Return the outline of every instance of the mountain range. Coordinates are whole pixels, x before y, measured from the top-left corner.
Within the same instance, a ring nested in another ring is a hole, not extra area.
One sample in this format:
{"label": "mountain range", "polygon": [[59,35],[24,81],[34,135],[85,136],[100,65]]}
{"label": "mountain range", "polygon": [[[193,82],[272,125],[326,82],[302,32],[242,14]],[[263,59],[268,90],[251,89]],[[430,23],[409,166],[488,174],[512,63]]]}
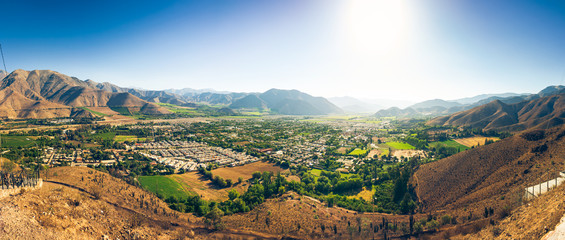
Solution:
{"label": "mountain range", "polygon": [[563,91],[564,86],[550,86],[535,94],[529,94],[525,93],[521,94],[513,93],[491,94],[484,94],[472,97],[453,100],[448,100],[436,99],[424,101],[410,106],[404,109],[395,108],[391,108],[378,111],[374,116],[379,117],[416,117],[429,116],[434,117],[448,115],[467,110],[498,100],[506,104],[512,104],[547,96]]}
{"label": "mountain range", "polygon": [[93,117],[92,113],[80,107],[122,107],[134,112],[140,112],[146,114],[167,114],[167,110],[156,105],[143,100],[127,92],[111,92],[99,89],[93,87],[91,82],[81,80],[48,70],[37,70],[31,71],[19,70],[15,70],[0,81],[0,116],[8,119],[27,118]]}
{"label": "mountain range", "polygon": [[[49,70],[36,70],[32,71],[16,70],[3,78],[0,83],[0,117],[9,118],[46,118],[69,117],[92,117],[92,113],[80,107],[127,107],[132,112],[141,112],[147,114],[168,114],[168,110],[152,103],[167,103],[182,106],[194,107],[198,104],[218,105],[235,109],[267,111],[287,115],[315,115],[338,114],[346,112],[370,112],[383,107],[380,105],[350,97],[339,97],[327,99],[322,97],[315,97],[297,90],[271,89],[262,93],[243,93],[216,91],[212,89],[190,89],[148,90],[122,87],[106,82],[101,83],[90,80],[82,80]],[[561,99],[555,99],[557,105],[552,108],[552,115],[540,123],[522,109],[530,106],[524,102],[565,92],[565,86],[550,86],[535,94],[518,94],[514,93],[488,94],[454,100],[434,99],[414,104],[404,109],[394,107],[379,111],[373,116],[382,117],[446,116],[433,120],[430,124],[445,125],[465,125],[487,129],[500,129],[511,130],[525,128],[538,124],[557,125],[561,118],[559,106]],[[478,114],[490,116],[481,120],[468,120]],[[544,113],[531,114],[540,117]],[[0,70],[0,77],[6,73]],[[555,103],[552,99],[548,104]],[[452,116],[444,115],[456,114]]]}
{"label": "mountain range", "polygon": [[563,124],[565,121],[565,89],[557,87],[551,87],[551,89],[562,89],[555,91],[551,91],[554,95],[538,94],[530,100],[526,100],[515,103],[506,103],[500,100],[495,100],[491,102],[471,109],[446,116],[438,117],[428,122],[427,125],[452,126],[465,126],[485,130],[510,131],[519,131],[532,128],[548,128]]}
{"label": "mountain range", "polygon": [[187,88],[179,90],[145,90],[133,88],[124,88],[107,82],[99,83],[92,80],[82,80],[49,70],[36,70],[32,71],[16,70],[3,78],[0,83],[0,117],[12,119],[32,118],[93,117],[92,113],[82,107],[93,107],[128,108],[129,112],[140,112],[144,114],[167,114],[171,112],[153,103],[167,103],[182,106],[194,107],[198,104],[221,105],[239,109],[269,110],[278,114],[293,115],[322,115],[334,113],[342,113],[341,109],[322,97],[315,97],[296,90],[271,89],[263,93],[241,93],[197,90]]}

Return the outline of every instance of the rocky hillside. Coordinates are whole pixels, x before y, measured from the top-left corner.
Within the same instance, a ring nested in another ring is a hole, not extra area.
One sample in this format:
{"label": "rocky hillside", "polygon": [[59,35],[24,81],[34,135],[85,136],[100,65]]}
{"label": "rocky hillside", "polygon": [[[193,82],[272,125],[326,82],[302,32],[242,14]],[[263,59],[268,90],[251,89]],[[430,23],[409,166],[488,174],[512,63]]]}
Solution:
{"label": "rocky hillside", "polygon": [[547,128],[563,124],[565,121],[565,93],[561,93],[531,100],[522,101],[517,103],[509,104],[496,100],[484,105],[465,111],[446,116],[436,118],[428,122],[427,125],[452,126],[466,126],[486,130],[513,131],[519,131],[532,128]]}
{"label": "rocky hillside", "polygon": [[519,203],[524,193],[524,188],[533,185],[558,177],[558,172],[565,169],[565,164],[562,157],[565,156],[565,126],[546,130],[532,130],[502,140],[494,143],[465,151],[447,158],[423,165],[415,173],[413,179],[413,185],[423,210],[428,211],[443,209],[450,209],[468,214],[473,211],[480,216],[484,207],[491,207],[498,211],[507,206],[514,206]]}
{"label": "rocky hillside", "polygon": [[139,110],[146,114],[167,114],[166,110],[145,101],[129,93],[120,93],[110,92],[94,88],[87,82],[52,71],[48,70],[36,70],[32,71],[16,70],[4,78],[0,83],[0,117],[7,118],[41,118],[74,117],[78,116],[89,117],[91,113],[78,107],[125,107]]}

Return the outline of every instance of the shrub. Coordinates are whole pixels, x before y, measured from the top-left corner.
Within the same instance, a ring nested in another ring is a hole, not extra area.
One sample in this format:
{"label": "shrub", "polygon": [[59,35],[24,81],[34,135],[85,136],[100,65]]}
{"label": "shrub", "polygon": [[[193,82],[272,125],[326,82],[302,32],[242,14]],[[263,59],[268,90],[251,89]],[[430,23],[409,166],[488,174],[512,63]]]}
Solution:
{"label": "shrub", "polygon": [[528,141],[537,141],[543,139],[545,136],[545,131],[543,130],[535,130],[527,132],[526,132],[521,135],[521,137]]}
{"label": "shrub", "polygon": [[441,217],[441,225],[443,225],[450,224],[452,219],[452,217],[448,215],[445,215]]}

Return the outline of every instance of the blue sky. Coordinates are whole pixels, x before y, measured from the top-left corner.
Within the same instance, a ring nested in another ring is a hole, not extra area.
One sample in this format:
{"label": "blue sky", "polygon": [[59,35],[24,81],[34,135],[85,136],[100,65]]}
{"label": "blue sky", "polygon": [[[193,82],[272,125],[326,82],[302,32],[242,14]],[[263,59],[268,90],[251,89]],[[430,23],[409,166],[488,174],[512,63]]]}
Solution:
{"label": "blue sky", "polygon": [[275,1],[264,0],[150,1],[27,1],[18,1],[0,1],[2,10],[0,36],[9,71],[16,69],[50,69],[79,78],[149,89],[185,88],[209,88],[232,91],[264,91],[272,88],[297,89],[314,95],[327,97],[348,95],[353,97],[404,99],[416,101],[435,98],[452,99],[487,93],[518,92],[536,92],[549,85],[565,84],[565,1],[479,0],[349,0],[297,0]]}

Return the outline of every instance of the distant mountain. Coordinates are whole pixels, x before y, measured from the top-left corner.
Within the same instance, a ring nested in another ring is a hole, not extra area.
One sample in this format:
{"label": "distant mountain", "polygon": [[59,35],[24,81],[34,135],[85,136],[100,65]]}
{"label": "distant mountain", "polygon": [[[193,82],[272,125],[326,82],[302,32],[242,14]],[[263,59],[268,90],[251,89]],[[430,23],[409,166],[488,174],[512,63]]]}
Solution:
{"label": "distant mountain", "polygon": [[411,108],[401,109],[397,107],[392,107],[387,109],[381,110],[374,114],[375,117],[390,117],[394,116],[399,117],[414,117],[420,114],[415,110]]}
{"label": "distant mountain", "polygon": [[463,105],[473,104],[486,99],[489,99],[496,100],[492,98],[495,98],[500,99],[526,95],[530,95],[531,94],[504,93],[500,94],[483,94],[472,97],[464,98],[453,100],[450,101],[452,102],[456,102]]}
{"label": "distant mountain", "polygon": [[415,109],[425,109],[437,107],[445,108],[445,109],[449,108],[463,106],[460,103],[452,101],[447,101],[440,99],[432,99],[434,100],[429,100],[415,104],[410,106],[410,108]]}
{"label": "distant mountain", "polygon": [[123,88],[113,84],[107,82],[99,83],[89,80],[84,81],[92,88],[98,89],[110,92],[121,93],[127,92],[133,95],[149,102],[160,103],[168,103],[177,105],[184,106],[188,104],[186,100],[182,96],[164,91],[154,90],[144,90],[132,88]]}
{"label": "distant mountain", "polygon": [[258,95],[254,94],[250,94],[235,101],[231,104],[229,106],[230,108],[235,109],[246,108],[251,109],[255,109],[264,110],[268,108],[266,102],[261,99]]}
{"label": "distant mountain", "polygon": [[322,115],[336,113],[344,113],[341,109],[322,97],[315,97],[297,90],[289,90],[271,89],[259,95],[259,96],[267,105],[270,109],[280,114],[293,115]]}
{"label": "distant mountain", "polygon": [[7,77],[7,74],[4,70],[0,70],[0,80],[2,80],[6,75]]}
{"label": "distant mountain", "polygon": [[209,88],[205,89],[196,89],[188,88],[185,88],[181,89],[167,89],[163,91],[186,97],[190,97],[198,95],[204,93],[209,93],[228,94],[232,92],[224,91],[217,91],[213,89]]}
{"label": "distant mountain", "polygon": [[555,94],[564,93],[565,93],[565,86],[559,85],[555,86],[551,86],[547,87],[546,88],[542,90],[538,93],[539,97],[543,97]]}
{"label": "distant mountain", "polygon": [[234,101],[239,98],[249,95],[249,93],[229,93],[225,94],[221,93],[217,93],[205,92],[206,93],[201,93],[193,96],[191,97],[187,97],[187,100],[191,102],[204,103],[214,105],[230,105]]}
{"label": "distant mountain", "polygon": [[328,98],[329,101],[340,108],[347,112],[358,113],[365,113],[379,111],[377,110],[383,109],[383,107],[379,105],[371,103],[366,102],[352,97],[344,96],[346,97],[336,97]]}
{"label": "distant mountain", "polygon": [[565,121],[565,93],[561,93],[511,104],[507,104],[499,100],[493,101],[487,104],[483,105],[461,112],[446,116],[436,118],[426,123],[429,125],[452,126],[466,126],[486,130],[518,131],[533,128],[547,128],[563,124]]}
{"label": "distant mountain", "polygon": [[499,100],[504,103],[509,104],[515,103],[539,97],[537,94],[526,94],[504,93],[502,94],[484,94],[469,98],[465,98],[447,101],[446,100],[438,99],[429,100],[414,104],[405,109],[390,109],[381,110],[375,114],[375,116],[382,117],[400,117],[439,116],[447,115],[466,110],[488,103],[495,100]]}
{"label": "distant mountain", "polygon": [[36,70],[32,71],[16,70],[0,81],[0,117],[9,118],[46,118],[69,117],[92,117],[91,113],[80,108],[81,107],[123,107],[149,114],[164,114],[168,112],[164,109],[149,103],[129,93],[120,93],[110,92],[94,88],[87,82],[52,71],[48,70]]}

